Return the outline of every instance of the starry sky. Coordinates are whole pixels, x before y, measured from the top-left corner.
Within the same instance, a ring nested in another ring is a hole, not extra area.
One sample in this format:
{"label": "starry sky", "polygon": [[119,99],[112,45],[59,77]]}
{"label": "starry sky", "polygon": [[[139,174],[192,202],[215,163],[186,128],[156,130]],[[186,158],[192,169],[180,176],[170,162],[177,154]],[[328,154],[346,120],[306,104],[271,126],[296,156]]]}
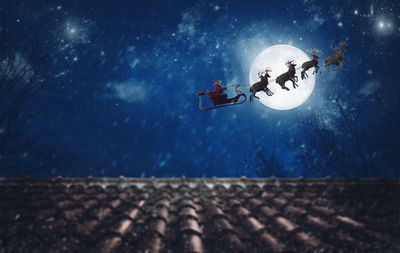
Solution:
{"label": "starry sky", "polygon": [[[372,133],[377,153],[392,149],[390,129],[397,129],[379,110],[386,103],[393,109],[400,90],[398,83],[400,30],[400,1],[316,1],[312,0],[292,1],[112,1],[49,1],[43,0],[27,1],[13,0],[0,2],[1,30],[8,30],[6,38],[20,52],[33,46],[46,53],[52,75],[45,81],[56,93],[47,93],[48,99],[58,100],[56,105],[46,105],[46,116],[27,120],[22,130],[25,136],[35,133],[52,133],[39,140],[42,150],[51,150],[53,160],[58,161],[45,170],[34,171],[33,175],[47,177],[59,175],[79,177],[96,176],[115,176],[146,177],[151,176],[226,177],[235,176],[246,158],[260,146],[267,152],[273,152],[286,163],[285,168],[298,176],[302,175],[303,166],[296,161],[298,152],[288,144],[294,140],[307,143],[306,125],[300,122],[311,113],[320,113],[329,122],[334,122],[337,116],[331,108],[330,92],[333,88],[340,91],[344,103],[362,100],[366,111],[359,121],[365,131]],[[247,83],[252,60],[264,49],[277,44],[288,44],[305,51],[312,48],[321,50],[321,59],[332,54],[329,45],[338,45],[341,40],[347,43],[343,69],[317,74],[314,92],[305,103],[293,110],[279,111],[265,107],[258,101],[206,112],[199,110],[197,92],[211,89],[215,78],[222,80],[222,84]],[[19,155],[19,162],[35,155],[22,150]],[[0,175],[11,176],[3,162]],[[381,99],[378,103],[374,97],[377,93]],[[7,159],[4,153],[0,158]]]}

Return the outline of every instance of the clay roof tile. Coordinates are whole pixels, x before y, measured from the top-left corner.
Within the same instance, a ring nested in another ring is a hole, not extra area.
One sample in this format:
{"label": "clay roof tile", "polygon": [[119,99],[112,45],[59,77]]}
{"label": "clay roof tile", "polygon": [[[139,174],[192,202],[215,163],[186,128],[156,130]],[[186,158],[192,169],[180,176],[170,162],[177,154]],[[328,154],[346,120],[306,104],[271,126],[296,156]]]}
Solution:
{"label": "clay roof tile", "polygon": [[398,212],[400,185],[398,180],[384,179],[326,179],[230,178],[196,179],[192,178],[106,178],[12,179],[0,178],[0,239],[0,248],[7,252],[33,251],[38,252],[58,252],[66,249],[77,252],[204,252],[288,252],[317,251],[336,252],[341,250],[345,252],[400,252]]}

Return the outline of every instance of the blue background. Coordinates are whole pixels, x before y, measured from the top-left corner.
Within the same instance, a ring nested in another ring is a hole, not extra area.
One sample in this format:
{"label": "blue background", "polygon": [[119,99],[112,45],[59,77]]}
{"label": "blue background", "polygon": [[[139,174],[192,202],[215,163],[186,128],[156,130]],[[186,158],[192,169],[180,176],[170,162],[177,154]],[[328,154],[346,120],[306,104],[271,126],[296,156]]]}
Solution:
{"label": "blue background", "polygon": [[[399,3],[395,1],[125,1],[1,1],[0,14],[8,31],[7,39],[20,52],[34,45],[47,53],[53,75],[46,82],[57,92],[49,94],[47,98],[58,100],[55,104],[40,105],[46,109],[46,115],[21,121],[21,139],[40,133],[49,133],[39,140],[36,149],[50,151],[50,159],[41,158],[28,150],[19,150],[17,157],[19,165],[12,169],[6,155],[2,155],[0,176],[29,175],[50,177],[58,175],[79,177],[94,176],[184,176],[194,177],[255,175],[245,170],[246,158],[255,159],[253,154],[259,147],[266,153],[275,153],[291,176],[325,176],[321,174],[305,173],[305,166],[299,160],[299,151],[291,143],[307,143],[309,136],[305,133],[310,126],[304,123],[304,119],[318,112],[332,127],[338,116],[332,105],[331,89],[335,89],[350,111],[353,103],[361,100],[363,112],[357,121],[375,154],[375,170],[367,175],[356,172],[350,174],[354,176],[399,176],[387,170],[387,159],[383,154],[397,149],[398,127],[392,118],[397,116],[399,88],[398,84],[400,20]],[[204,112],[199,110],[196,92],[211,89],[213,80],[218,77],[224,85],[248,82],[248,74],[252,60],[264,49],[275,44],[289,44],[304,50],[318,47],[322,52],[321,59],[331,55],[329,45],[336,45],[342,40],[347,41],[344,69],[317,74],[314,92],[302,106],[288,111],[278,111],[267,108],[257,101],[236,106]],[[29,164],[23,161],[46,164],[31,172],[24,172]],[[382,110],[384,104],[396,111],[387,117]],[[313,156],[319,157],[317,149]]]}

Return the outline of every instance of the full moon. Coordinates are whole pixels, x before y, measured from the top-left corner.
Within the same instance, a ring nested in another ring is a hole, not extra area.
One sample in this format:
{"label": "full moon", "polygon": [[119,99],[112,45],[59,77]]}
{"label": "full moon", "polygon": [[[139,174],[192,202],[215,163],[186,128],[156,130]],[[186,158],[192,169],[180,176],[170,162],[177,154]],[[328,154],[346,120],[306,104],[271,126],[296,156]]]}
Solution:
{"label": "full moon", "polygon": [[[315,75],[312,74],[314,68],[309,69],[306,73],[308,74],[308,78],[301,80],[301,65],[305,62],[311,60],[305,52],[293,46],[280,44],[269,47],[265,49],[260,53],[257,56],[253,61],[250,69],[249,76],[250,85],[259,81],[258,72],[264,70],[267,66],[273,71],[268,73],[270,75],[268,88],[274,93],[272,96],[268,96],[264,91],[260,91],[256,95],[261,103],[270,108],[278,110],[289,110],[297,107],[304,103],[312,93],[315,83]],[[289,91],[282,89],[280,85],[275,82],[276,77],[288,71],[288,67],[284,64],[289,60],[294,60],[296,71],[296,76],[298,76],[298,87],[294,89],[291,81],[287,81],[284,85],[290,89]]]}

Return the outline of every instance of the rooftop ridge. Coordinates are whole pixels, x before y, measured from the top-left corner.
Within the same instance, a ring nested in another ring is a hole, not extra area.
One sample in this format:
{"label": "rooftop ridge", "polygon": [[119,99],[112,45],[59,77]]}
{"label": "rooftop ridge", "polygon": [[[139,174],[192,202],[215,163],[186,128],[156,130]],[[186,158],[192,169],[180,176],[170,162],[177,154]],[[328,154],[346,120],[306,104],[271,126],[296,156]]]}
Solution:
{"label": "rooftop ridge", "polygon": [[305,178],[301,177],[297,178],[278,178],[274,177],[260,178],[234,177],[195,177],[191,178],[181,177],[147,177],[149,178],[141,177],[126,177],[122,176],[118,177],[66,177],[59,176],[52,178],[34,178],[27,176],[29,177],[0,177],[0,182],[7,181],[33,181],[31,182],[40,181],[108,181],[117,182],[121,181],[138,182],[151,182],[155,181],[166,182],[197,182],[201,181],[214,182],[238,182],[242,181],[251,182],[273,182],[277,181],[282,182],[328,182],[332,183],[341,182],[395,182],[400,183],[400,178],[385,178],[381,177],[359,178],[334,178],[330,177],[318,178]]}
{"label": "rooftop ridge", "polygon": [[129,178],[125,177],[107,178],[65,178],[60,176],[55,178],[0,178],[0,239],[0,248],[10,252],[19,251],[57,252],[65,248],[72,251],[105,252],[254,252],[315,252],[322,249],[328,252],[396,252],[400,251],[399,232],[400,179],[374,178],[252,178],[185,178]]}
{"label": "rooftop ridge", "polygon": [[349,185],[400,185],[400,179],[372,178],[321,178],[277,178],[273,177],[267,178],[218,178],[214,177],[210,178],[157,178],[153,177],[149,178],[133,178],[123,177],[109,178],[111,177],[97,178],[92,177],[84,178],[65,178],[60,176],[55,178],[0,178],[0,185],[18,185],[22,184],[33,185],[63,185],[69,187],[73,185],[80,185],[86,188],[92,186],[100,186],[104,188],[111,186],[116,186],[119,188],[124,188],[132,186],[143,188],[146,186],[154,186],[156,189],[168,185],[174,188],[182,187],[182,185],[186,185],[192,188],[203,185],[209,188],[214,188],[214,186],[221,186],[227,189],[235,185],[245,188],[252,185],[260,187],[270,186],[278,188],[281,186],[317,186],[332,185],[330,186]]}

